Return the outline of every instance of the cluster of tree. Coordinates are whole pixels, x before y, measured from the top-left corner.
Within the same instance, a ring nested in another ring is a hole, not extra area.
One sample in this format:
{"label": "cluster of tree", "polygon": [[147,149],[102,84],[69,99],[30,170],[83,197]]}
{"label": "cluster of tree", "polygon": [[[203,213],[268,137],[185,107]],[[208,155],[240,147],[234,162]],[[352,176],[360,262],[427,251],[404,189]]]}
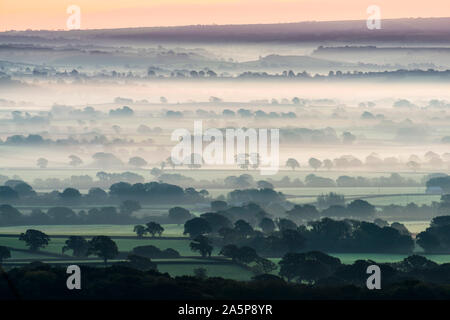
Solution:
{"label": "cluster of tree", "polygon": [[247,71],[240,74],[236,77],[247,79],[247,78],[270,79],[286,79],[310,81],[347,80],[357,80],[366,79],[375,80],[398,79],[406,77],[415,78],[423,78],[439,80],[450,77],[450,70],[443,70],[443,71],[432,69],[425,70],[415,69],[416,70],[398,69],[400,70],[382,71],[369,71],[365,72],[361,71],[331,71],[326,75],[318,73],[313,75],[305,71],[294,73],[294,71],[290,70],[283,71],[282,73],[270,74],[266,72],[255,72]]}
{"label": "cluster of tree", "polygon": [[232,118],[238,117],[243,118],[268,119],[294,119],[298,116],[293,112],[266,112],[262,110],[253,111],[253,110],[241,108],[235,111],[228,109],[223,109],[222,114],[218,114],[213,111],[208,111],[201,109],[196,110],[195,113],[188,111],[177,111],[169,110],[165,112],[164,116],[171,118],[191,117],[202,118],[219,118],[223,117]]}
{"label": "cluster of tree", "polygon": [[248,203],[253,202],[261,204],[273,203],[273,202],[277,203],[281,203],[285,201],[285,197],[282,192],[277,192],[270,188],[263,188],[261,189],[253,189],[235,190],[228,193],[227,198],[228,202],[236,204]]}
{"label": "cluster of tree", "polygon": [[197,191],[193,188],[188,188],[184,189],[178,186],[164,183],[155,182],[131,184],[122,182],[111,185],[109,193],[111,198],[122,199],[131,199],[140,201],[144,203],[191,203],[200,203],[205,202],[208,192],[204,190]]}
{"label": "cluster of tree", "polygon": [[126,200],[121,203],[119,207],[115,207],[111,206],[107,207],[92,208],[86,211],[82,210],[76,212],[72,209],[68,207],[51,207],[45,212],[40,209],[33,209],[30,214],[23,214],[15,208],[10,205],[0,205],[0,225],[4,226],[17,225],[44,225],[89,224],[126,224],[140,222],[142,220],[132,215],[141,208],[139,202],[132,200]]}
{"label": "cluster of tree", "polygon": [[420,220],[426,218],[430,218],[448,211],[449,210],[444,210],[442,203],[434,202],[430,205],[424,204],[420,205],[420,206],[414,203],[410,203],[404,206],[391,204],[392,205],[383,206],[378,213],[380,216],[392,218],[397,219],[412,218]]}
{"label": "cluster of tree", "polygon": [[162,250],[152,245],[147,245],[143,246],[140,246],[133,248],[132,253],[135,255],[153,259],[172,259],[179,258],[180,256],[179,252],[171,248],[169,248]]}
{"label": "cluster of tree", "polygon": [[446,194],[450,194],[450,176],[446,175],[444,176],[434,177],[430,179],[426,182],[426,185],[427,189],[435,188],[439,188],[442,193]]}
{"label": "cluster of tree", "polygon": [[[218,211],[205,213],[198,217],[186,221],[184,228],[184,234],[188,234],[193,239],[199,236],[207,236],[218,245],[224,246],[229,244],[250,246],[260,254],[268,256],[279,256],[286,252],[294,252],[306,249],[333,252],[373,252],[408,253],[413,251],[414,241],[406,228],[398,223],[389,224],[379,219],[374,223],[351,219],[335,220],[326,217],[321,219],[326,213],[335,211],[339,213],[339,218],[354,217],[369,219],[374,219],[375,208],[363,200],[355,200],[346,207],[334,205],[320,212],[312,205],[296,206],[287,212],[289,219],[281,218],[273,221],[261,207],[253,203],[240,207],[228,207],[226,202],[217,201],[211,206]],[[305,225],[298,225],[293,221],[309,222]]]}
{"label": "cluster of tree", "polygon": [[29,134],[28,136],[20,135],[16,135],[8,136],[4,142],[0,140],[0,144],[11,146],[26,146],[30,147],[37,146],[52,146],[59,147],[57,146],[65,147],[69,146],[86,145],[126,145],[133,144],[135,140],[130,140],[122,138],[117,138],[110,139],[104,135],[96,133],[96,134],[91,135],[83,138],[77,139],[71,136],[54,140],[46,138],[38,134]]}
{"label": "cluster of tree", "polygon": [[[315,174],[308,174],[303,181],[298,178],[292,179],[288,175],[278,179],[268,178],[265,180],[255,180],[251,174],[244,174],[237,176],[229,176],[224,179],[198,180],[176,173],[167,173],[155,167],[152,172],[158,180],[166,183],[175,184],[182,186],[190,186],[198,188],[228,188],[237,189],[258,188],[263,189],[272,188],[288,188],[293,187],[297,188],[310,187],[405,187],[420,186],[424,185],[427,180],[423,181],[417,181],[413,179],[406,178],[396,173],[393,173],[386,177],[382,176],[373,178],[358,176],[354,177],[345,175],[334,179],[319,176]],[[301,165],[294,158],[288,160],[287,166],[294,169]],[[323,164],[327,163],[324,160]]]}
{"label": "cluster of tree", "polygon": [[[70,236],[61,250],[63,254],[68,250],[72,250],[74,257],[83,257],[91,255],[97,256],[103,260],[106,267],[107,260],[115,258],[119,253],[116,243],[108,236],[96,236],[89,240],[88,240],[81,236]],[[48,235],[38,230],[28,229],[25,233],[21,233],[18,240],[24,241],[30,250],[34,252],[46,247],[51,240]]]}
{"label": "cluster of tree", "polygon": [[134,115],[134,111],[132,109],[127,106],[123,106],[122,108],[113,109],[109,111],[109,116],[114,117],[130,117]]}
{"label": "cluster of tree", "polygon": [[422,232],[417,235],[417,244],[421,246],[427,253],[443,253],[447,254],[450,250],[450,215],[444,216],[439,216],[432,219],[431,223],[429,228]]}
{"label": "cluster of tree", "polygon": [[[323,161],[316,158],[310,158],[307,163],[308,167],[312,168],[316,171],[321,168],[328,170],[335,168],[339,170],[340,169],[358,168],[365,167],[370,169],[377,168],[387,168],[391,170],[405,167],[416,172],[420,168],[422,164],[428,164],[435,168],[438,167],[442,167],[444,163],[448,163],[448,156],[446,156],[446,161],[442,160],[440,156],[434,153],[430,152],[425,156],[426,162],[421,161],[417,156],[412,155],[406,163],[401,163],[399,159],[395,157],[389,157],[382,159],[378,155],[374,154],[367,156],[364,162],[352,155],[344,155],[334,159],[324,159]],[[382,179],[389,179],[384,177],[370,179],[362,177],[352,178],[358,181],[350,180],[353,185],[358,186],[370,186],[389,183],[390,182]],[[396,173],[395,176],[390,179],[395,179],[394,183],[403,185],[406,184],[417,185],[416,180],[402,178]],[[301,167],[299,161],[294,158],[290,158],[286,161],[285,166],[294,170]],[[343,139],[347,144],[352,142],[356,139],[350,133],[347,132],[343,134]],[[411,134],[407,132],[406,136],[410,136]],[[344,176],[344,178],[349,178],[351,177]],[[348,181],[343,181],[344,183],[348,183]]]}
{"label": "cluster of tree", "polygon": [[47,193],[36,193],[31,186],[24,182],[19,180],[10,180],[0,187],[0,201],[4,203],[39,204],[45,204],[64,205],[100,203],[105,204],[115,204],[125,200],[133,200],[151,204],[160,203],[202,203],[207,199],[208,193],[206,190],[197,191],[193,188],[188,188],[184,189],[176,185],[156,182],[131,184],[126,182],[118,182],[111,185],[108,193],[102,189],[97,187],[89,189],[88,194],[81,194],[79,190],[74,188],[67,188],[62,192],[55,191]]}
{"label": "cluster of tree", "polygon": [[[45,178],[47,179],[39,178],[35,179],[32,184],[35,188],[44,189],[63,189],[68,187],[81,189],[100,188],[109,188],[111,184],[120,182],[135,183],[142,183],[146,180],[143,176],[132,172],[110,173],[102,171],[96,173],[97,180],[90,176],[89,175],[73,176],[64,179],[52,178]],[[4,179],[0,179],[0,182],[5,181]]]}
{"label": "cluster of tree", "polygon": [[382,276],[383,287],[391,283],[409,279],[414,279],[434,283],[444,283],[450,272],[450,264],[446,264],[440,265],[422,256],[414,255],[408,257],[399,262],[391,263],[379,263],[369,260],[358,260],[350,265],[342,264],[340,259],[330,256],[319,251],[311,251],[303,253],[287,253],[279,263],[280,267],[279,271],[279,275],[291,282],[314,284],[319,287],[346,285],[361,286],[365,284],[368,273],[364,274],[368,267],[375,264],[379,266]]}
{"label": "cluster of tree", "polygon": [[145,225],[135,225],[133,230],[137,235],[140,238],[144,237],[144,235],[148,233],[149,235],[150,233],[151,237],[155,237],[157,234],[160,238],[165,229],[158,223],[154,222],[150,222]]}
{"label": "cluster of tree", "polygon": [[297,128],[284,128],[280,129],[280,143],[293,143],[297,144],[302,143],[313,143],[317,144],[324,143],[329,144],[327,143],[336,144],[341,143],[338,136],[336,132],[333,128],[317,129],[301,128],[295,127]]}

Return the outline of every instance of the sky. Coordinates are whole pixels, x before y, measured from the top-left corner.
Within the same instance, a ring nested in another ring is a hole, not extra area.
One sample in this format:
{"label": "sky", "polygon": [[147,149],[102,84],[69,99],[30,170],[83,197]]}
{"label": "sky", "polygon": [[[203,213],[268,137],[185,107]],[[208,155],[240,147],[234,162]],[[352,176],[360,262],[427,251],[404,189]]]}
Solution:
{"label": "sky", "polygon": [[80,20],[81,29],[121,28],[128,27],[174,26],[186,25],[279,23],[286,22],[352,20],[364,20],[368,18],[367,9],[370,5],[378,5],[381,10],[381,17],[385,19],[417,17],[450,17],[450,0],[289,0],[0,0],[0,31],[33,29],[62,30],[67,29],[67,21],[70,15],[66,9],[71,5],[76,5],[81,9]]}

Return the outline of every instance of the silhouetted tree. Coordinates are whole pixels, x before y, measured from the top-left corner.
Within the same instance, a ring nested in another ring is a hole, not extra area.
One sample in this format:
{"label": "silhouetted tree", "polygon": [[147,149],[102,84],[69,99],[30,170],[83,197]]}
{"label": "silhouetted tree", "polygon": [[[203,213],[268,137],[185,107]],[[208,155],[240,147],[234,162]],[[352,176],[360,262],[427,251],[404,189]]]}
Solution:
{"label": "silhouetted tree", "polygon": [[164,228],[158,223],[154,222],[150,222],[146,224],[147,228],[147,232],[154,238],[157,233],[160,237],[163,232],[164,232]]}
{"label": "silhouetted tree", "polygon": [[186,209],[181,207],[174,207],[170,209],[169,210],[168,216],[172,223],[181,224],[186,222],[192,216],[189,211],[189,210]]}
{"label": "silhouetted tree", "polygon": [[310,166],[316,170],[322,166],[322,162],[319,160],[315,158],[310,158],[308,162]]}
{"label": "silhouetted tree", "polygon": [[70,155],[69,158],[70,160],[69,165],[75,167],[79,166],[84,163],[83,162],[78,156],[74,155]]}
{"label": "silhouetted tree", "polygon": [[68,240],[65,241],[65,245],[62,249],[62,253],[64,254],[64,252],[68,250],[72,250],[73,252],[73,256],[76,257],[83,257],[87,256],[89,245],[88,241],[83,237],[81,236],[70,236]]}
{"label": "silhouetted tree", "polygon": [[46,168],[48,164],[48,160],[44,158],[39,158],[37,161],[37,166],[42,169]]}
{"label": "silhouetted tree", "polygon": [[268,218],[263,218],[260,223],[259,226],[265,234],[269,234],[273,232],[275,229],[275,224],[272,219]]}
{"label": "silhouetted tree", "polygon": [[48,243],[50,240],[49,236],[39,230],[29,229],[24,233],[20,233],[19,240],[24,241],[31,251],[37,251],[40,249],[38,248],[43,248],[48,245]]}
{"label": "silhouetted tree", "polygon": [[94,236],[89,242],[88,255],[95,255],[103,259],[106,268],[108,258],[109,259],[112,259],[118,255],[118,248],[116,244],[110,237],[106,236]]}
{"label": "silhouetted tree", "polygon": [[210,225],[205,219],[201,218],[195,218],[188,220],[184,225],[184,230],[183,234],[190,234],[188,235],[192,238],[198,237],[196,236],[209,233],[213,230],[212,229]]}
{"label": "silhouetted tree", "polygon": [[204,259],[207,255],[208,256],[210,257],[213,249],[211,242],[208,238],[202,235],[199,235],[192,240],[194,241],[190,243],[190,247],[192,251],[198,251]]}
{"label": "silhouetted tree", "polygon": [[300,166],[299,162],[295,159],[293,158],[289,158],[286,162],[286,166],[292,168],[290,169],[295,170],[295,168],[299,168]]}
{"label": "silhouetted tree", "polygon": [[136,233],[139,238],[142,238],[147,232],[147,228],[145,226],[141,225],[135,225],[133,231],[134,232]]}

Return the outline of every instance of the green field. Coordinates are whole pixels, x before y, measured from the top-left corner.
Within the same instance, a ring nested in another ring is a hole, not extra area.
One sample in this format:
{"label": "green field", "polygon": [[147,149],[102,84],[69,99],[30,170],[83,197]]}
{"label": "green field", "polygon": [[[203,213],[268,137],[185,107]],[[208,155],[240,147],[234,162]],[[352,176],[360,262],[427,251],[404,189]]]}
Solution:
{"label": "green field", "polygon": [[[19,234],[26,231],[28,229],[37,229],[49,235],[98,235],[119,236],[137,236],[133,231],[134,225],[28,225],[26,226],[18,226],[0,227],[0,234]],[[164,231],[163,236],[172,237],[183,237],[184,226],[175,224],[163,224]]]}
{"label": "green field", "polygon": [[250,280],[253,275],[251,272],[239,266],[235,265],[225,265],[217,264],[219,265],[188,264],[180,266],[181,265],[167,264],[158,265],[158,271],[163,272],[168,272],[172,276],[193,275],[196,268],[205,268],[207,271],[207,276],[212,277],[219,277],[245,281]]}
{"label": "green field", "polygon": [[[131,251],[134,247],[146,245],[153,245],[163,250],[163,249],[172,248],[176,250],[183,256],[196,256],[198,254],[191,251],[189,247],[189,240],[163,240],[146,238],[142,239],[117,239],[113,238],[116,243],[120,251],[126,252]],[[67,238],[51,238],[48,246],[42,249],[42,251],[60,254]],[[27,249],[23,240],[22,242],[18,238],[0,237],[0,245],[21,249]]]}

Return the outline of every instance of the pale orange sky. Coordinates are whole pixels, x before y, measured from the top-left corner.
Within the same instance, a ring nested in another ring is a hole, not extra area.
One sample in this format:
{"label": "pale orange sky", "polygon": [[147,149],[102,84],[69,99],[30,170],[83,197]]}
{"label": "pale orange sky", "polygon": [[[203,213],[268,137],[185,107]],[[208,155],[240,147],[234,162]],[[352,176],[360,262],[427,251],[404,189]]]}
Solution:
{"label": "pale orange sky", "polygon": [[81,9],[81,29],[134,27],[155,26],[171,26],[201,24],[245,24],[334,20],[362,20],[367,18],[366,8],[370,5],[377,5],[381,7],[382,18],[423,17],[450,17],[450,0],[290,0],[136,0],[0,0],[0,30],[51,29],[66,29],[66,21],[69,15],[65,12],[69,5],[78,5]]}

